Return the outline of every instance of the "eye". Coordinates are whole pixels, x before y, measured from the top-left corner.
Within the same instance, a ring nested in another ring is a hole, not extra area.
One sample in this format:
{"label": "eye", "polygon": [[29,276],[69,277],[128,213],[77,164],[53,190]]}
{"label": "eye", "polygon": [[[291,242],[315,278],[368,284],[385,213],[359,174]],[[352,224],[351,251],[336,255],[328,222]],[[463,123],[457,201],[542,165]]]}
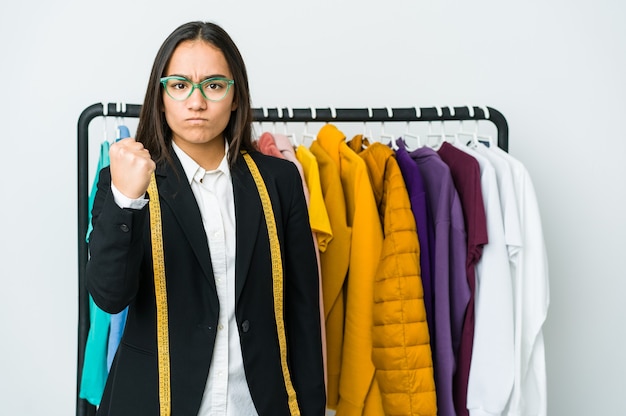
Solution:
{"label": "eye", "polygon": [[226,88],[227,84],[225,81],[216,79],[207,79],[205,85],[205,89],[207,90],[218,91],[224,88]]}
{"label": "eye", "polygon": [[174,80],[170,82],[170,88],[171,88],[175,90],[185,90],[185,89],[189,88],[189,83],[184,81]]}

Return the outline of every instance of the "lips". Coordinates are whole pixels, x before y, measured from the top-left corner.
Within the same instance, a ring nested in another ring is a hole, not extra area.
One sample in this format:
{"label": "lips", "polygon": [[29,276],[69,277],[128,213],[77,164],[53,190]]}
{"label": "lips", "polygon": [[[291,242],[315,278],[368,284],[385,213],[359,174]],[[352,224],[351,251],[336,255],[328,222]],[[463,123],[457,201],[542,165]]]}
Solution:
{"label": "lips", "polygon": [[192,124],[200,124],[208,122],[208,120],[203,118],[189,118],[185,120],[185,121]]}

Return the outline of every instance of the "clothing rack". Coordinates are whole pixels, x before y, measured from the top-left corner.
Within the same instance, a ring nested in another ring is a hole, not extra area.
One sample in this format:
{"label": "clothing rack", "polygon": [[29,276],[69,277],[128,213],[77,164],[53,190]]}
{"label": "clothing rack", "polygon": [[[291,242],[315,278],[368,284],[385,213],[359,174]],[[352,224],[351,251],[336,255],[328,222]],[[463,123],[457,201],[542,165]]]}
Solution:
{"label": "clothing rack", "polygon": [[[333,123],[354,122],[419,122],[485,120],[492,122],[497,129],[497,146],[508,152],[508,124],[502,113],[490,107],[461,106],[463,107],[362,108],[291,108],[287,107],[275,108],[253,108],[253,118],[254,122],[279,122],[288,123],[327,122]],[[133,104],[110,103],[106,104],[96,103],[84,109],[78,120],[78,289],[79,293],[77,387],[76,397],[77,401],[76,416],[95,416],[95,407],[79,396],[86,342],[90,326],[89,311],[89,298],[85,285],[85,271],[88,258],[88,248],[85,238],[88,229],[89,167],[88,159],[89,141],[89,125],[92,120],[102,116],[139,118],[141,105]]]}

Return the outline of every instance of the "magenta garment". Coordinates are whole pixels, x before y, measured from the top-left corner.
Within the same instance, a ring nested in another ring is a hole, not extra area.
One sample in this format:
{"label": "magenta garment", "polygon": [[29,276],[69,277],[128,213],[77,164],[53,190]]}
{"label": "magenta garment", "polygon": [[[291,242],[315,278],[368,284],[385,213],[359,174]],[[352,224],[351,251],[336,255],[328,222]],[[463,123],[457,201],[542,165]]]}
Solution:
{"label": "magenta garment", "polygon": [[474,300],[476,281],[475,268],[482,255],[483,245],[488,243],[487,225],[480,178],[480,168],[477,159],[448,143],[444,141],[438,152],[443,161],[449,166],[455,186],[459,194],[463,211],[467,234],[467,250],[466,271],[471,294],[463,327],[460,345],[457,355],[457,368],[454,380],[454,399],[457,416],[469,416],[467,405],[468,382],[471,362],[474,333],[475,314],[474,309]]}
{"label": "magenta garment", "polygon": [[435,243],[434,248],[433,280],[434,300],[434,326],[435,348],[433,352],[438,411],[439,416],[456,416],[453,398],[453,381],[456,365],[453,345],[459,345],[462,332],[462,327],[470,297],[470,290],[465,269],[467,255],[465,225],[459,196],[453,182],[449,167],[443,162],[438,154],[431,148],[423,147],[410,153],[411,158],[415,161],[423,177],[429,206],[433,217]]}
{"label": "magenta garment", "polygon": [[424,293],[424,298],[428,328],[430,333],[431,351],[435,348],[435,339],[432,335],[433,325],[433,297],[431,264],[434,262],[432,246],[434,245],[434,233],[432,217],[427,204],[426,192],[423,179],[420,171],[416,163],[409,155],[406,149],[405,143],[401,138],[396,141],[398,147],[396,151],[396,158],[408,191],[412,211],[416,222],[419,246],[420,246],[420,260],[421,276]]}

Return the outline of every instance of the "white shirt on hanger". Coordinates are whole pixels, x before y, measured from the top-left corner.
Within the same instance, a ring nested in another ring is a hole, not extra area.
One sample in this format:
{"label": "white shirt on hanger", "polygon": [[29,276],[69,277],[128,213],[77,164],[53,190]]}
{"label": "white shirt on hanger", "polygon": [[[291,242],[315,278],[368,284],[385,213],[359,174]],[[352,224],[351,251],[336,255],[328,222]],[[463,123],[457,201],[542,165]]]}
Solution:
{"label": "white shirt on hanger", "polygon": [[479,163],[481,175],[481,190],[483,194],[487,224],[488,243],[484,245],[482,256],[476,267],[475,318],[475,332],[468,384],[467,407],[471,416],[486,416],[501,415],[505,408],[513,388],[514,376],[514,316],[513,293],[509,258],[496,172],[489,160],[474,150],[460,144],[453,144],[458,148],[474,157]]}
{"label": "white shirt on hanger", "polygon": [[501,149],[494,147],[488,150],[504,160],[510,165],[518,208],[522,238],[522,248],[519,254],[514,278],[515,284],[514,296],[517,307],[516,320],[516,360],[515,383],[505,415],[512,416],[532,415],[547,416],[547,386],[544,343],[542,327],[546,319],[549,305],[549,281],[547,255],[543,235],[540,215],[533,183],[527,170],[522,163]]}

